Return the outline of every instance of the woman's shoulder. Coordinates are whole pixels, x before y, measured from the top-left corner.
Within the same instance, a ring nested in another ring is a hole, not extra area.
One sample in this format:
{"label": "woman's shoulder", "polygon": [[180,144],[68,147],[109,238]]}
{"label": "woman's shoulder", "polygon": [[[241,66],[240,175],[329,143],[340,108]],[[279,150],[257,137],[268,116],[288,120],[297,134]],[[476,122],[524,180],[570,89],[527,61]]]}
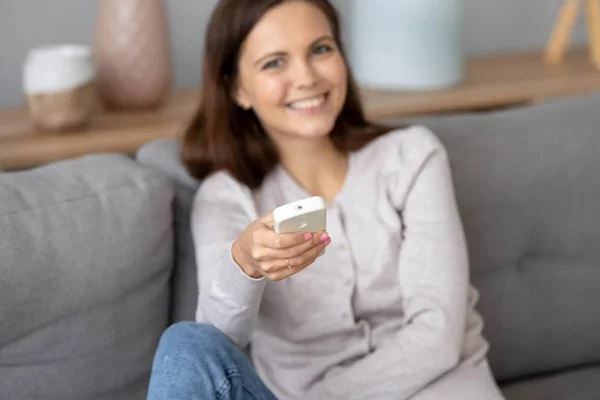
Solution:
{"label": "woman's shoulder", "polygon": [[411,153],[422,152],[428,152],[438,150],[445,150],[439,138],[434,132],[424,125],[411,125],[404,127],[392,129],[371,142],[365,151],[369,151],[382,154],[389,153],[398,153],[398,151]]}
{"label": "woman's shoulder", "polygon": [[[360,157],[357,163],[361,168],[356,168],[363,176],[363,181],[373,182],[377,187],[373,190],[383,190],[387,195],[378,199],[388,199],[397,208],[403,207],[410,193],[421,196],[424,190],[414,191],[416,181],[423,182],[421,186],[430,187],[433,181],[435,187],[449,176],[447,172],[450,166],[446,151],[439,137],[425,126],[416,125],[392,130],[372,141],[367,147],[363,149],[365,157]],[[435,191],[428,190],[428,196]]]}
{"label": "woman's shoulder", "polygon": [[250,188],[236,179],[232,174],[224,170],[218,170],[205,177],[200,183],[195,196],[195,202],[202,201],[216,202],[233,203],[247,203],[252,201],[252,192]]}
{"label": "woman's shoulder", "polygon": [[446,153],[445,149],[442,143],[436,134],[426,126],[420,125],[413,125],[405,127],[393,129],[382,135],[372,141],[360,151],[361,158],[365,159],[367,163],[379,163],[386,170],[392,169],[397,170],[405,167],[409,165],[416,166],[426,161],[433,153],[437,152]]}

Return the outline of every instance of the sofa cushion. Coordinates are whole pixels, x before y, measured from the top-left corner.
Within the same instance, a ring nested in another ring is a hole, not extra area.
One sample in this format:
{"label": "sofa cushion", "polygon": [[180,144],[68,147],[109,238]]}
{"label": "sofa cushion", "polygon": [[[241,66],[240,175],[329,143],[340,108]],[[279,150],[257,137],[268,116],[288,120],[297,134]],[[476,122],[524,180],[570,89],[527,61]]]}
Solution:
{"label": "sofa cushion", "polygon": [[175,267],[172,278],[172,295],[171,322],[186,321],[194,321],[198,295],[197,282],[197,275],[193,242],[190,227],[190,215],[193,199],[200,182],[189,175],[183,167],[180,161],[180,143],[175,140],[161,139],[149,143],[141,147],[136,154],[137,160],[142,164],[156,169],[173,181],[175,188],[175,197],[173,205],[175,245]]}
{"label": "sofa cushion", "polygon": [[485,319],[485,334],[491,345],[489,356],[492,369],[499,380],[561,369],[600,361],[600,313],[597,308],[600,300],[600,214],[598,207],[600,200],[600,92],[517,109],[477,114],[417,118],[412,120],[430,127],[437,134],[448,149],[453,169],[457,195],[467,235],[471,260],[472,281],[482,294],[478,307]]}
{"label": "sofa cushion", "polygon": [[168,280],[172,266],[172,230],[171,205],[173,191],[170,181],[124,156],[110,154],[89,156],[47,165],[33,170],[0,174],[0,338],[0,399],[76,400],[145,399],[153,355],[160,335],[167,325],[169,294]]}
{"label": "sofa cushion", "polygon": [[502,387],[502,392],[508,400],[594,400],[600,398],[600,366],[596,366],[558,373],[547,376],[529,379]]}

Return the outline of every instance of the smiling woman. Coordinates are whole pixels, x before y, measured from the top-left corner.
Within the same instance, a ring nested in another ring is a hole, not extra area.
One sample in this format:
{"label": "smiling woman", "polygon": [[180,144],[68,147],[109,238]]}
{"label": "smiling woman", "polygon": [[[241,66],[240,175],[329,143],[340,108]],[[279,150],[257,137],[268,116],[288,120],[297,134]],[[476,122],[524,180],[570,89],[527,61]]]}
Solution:
{"label": "smiling woman", "polygon": [[[220,0],[207,32],[202,105],[185,135],[183,155],[190,173],[202,181],[192,204],[191,223],[198,280],[196,323],[176,323],[163,334],[156,353],[148,400],[236,399],[287,400],[311,399],[428,400],[502,400],[487,363],[487,343],[482,335],[483,320],[474,309],[478,293],[470,287],[466,243],[455,198],[448,156],[439,139],[424,126],[390,129],[367,122],[342,48],[336,11],[327,0]],[[325,198],[327,228],[314,232],[278,233],[273,224],[276,207],[312,196]],[[251,343],[250,358],[242,352]]]}
{"label": "smiling woman", "polygon": [[[348,69],[340,38],[339,23],[335,9],[327,1],[240,0],[236,2],[221,2],[217,5],[207,31],[203,77],[202,105],[185,134],[183,154],[184,161],[193,175],[201,179],[214,171],[225,169],[249,187],[257,188],[268,172],[285,156],[286,143],[298,143],[298,139],[308,136],[316,137],[326,146],[333,147],[342,152],[358,149],[369,141],[391,129],[366,121],[356,86]],[[256,19],[258,15],[264,16],[258,24]],[[284,2],[286,7],[276,7]]]}

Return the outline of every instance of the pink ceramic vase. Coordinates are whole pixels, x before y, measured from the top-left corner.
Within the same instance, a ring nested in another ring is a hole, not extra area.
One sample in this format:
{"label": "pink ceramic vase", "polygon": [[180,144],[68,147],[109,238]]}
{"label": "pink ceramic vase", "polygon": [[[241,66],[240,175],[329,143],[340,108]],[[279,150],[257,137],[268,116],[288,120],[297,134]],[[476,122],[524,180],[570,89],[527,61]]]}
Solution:
{"label": "pink ceramic vase", "polygon": [[99,4],[94,41],[94,55],[97,68],[97,82],[99,94],[107,107],[112,109],[151,108],[158,106],[165,98],[170,90],[172,70],[169,39],[164,0],[99,0]]}

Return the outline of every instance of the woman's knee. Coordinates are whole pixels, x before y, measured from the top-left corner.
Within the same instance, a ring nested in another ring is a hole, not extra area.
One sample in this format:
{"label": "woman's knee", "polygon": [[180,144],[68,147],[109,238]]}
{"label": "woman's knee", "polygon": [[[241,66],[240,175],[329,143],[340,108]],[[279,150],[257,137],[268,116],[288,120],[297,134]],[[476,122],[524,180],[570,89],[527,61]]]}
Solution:
{"label": "woman's knee", "polygon": [[[210,325],[193,322],[180,322],[172,325],[165,330],[160,339],[153,361],[151,381],[149,391],[152,395],[148,399],[197,398],[205,393],[216,393],[220,385],[227,380],[226,370],[232,363],[230,354],[234,354],[235,350],[231,347],[229,339],[216,328]],[[214,398],[214,395],[208,395],[204,398]]]}
{"label": "woman's knee", "polygon": [[173,356],[182,353],[188,356],[193,355],[205,357],[212,355],[217,356],[220,354],[230,352],[235,345],[230,339],[217,328],[212,325],[188,321],[174,323],[166,329],[161,336],[157,353],[165,353]]}
{"label": "woman's knee", "polygon": [[166,329],[162,336],[154,358],[153,371],[157,374],[167,371],[176,375],[193,372],[196,376],[212,377],[211,379],[223,380],[226,376],[226,370],[250,370],[250,362],[240,349],[224,334],[214,326],[193,322],[179,322]]}
{"label": "woman's knee", "polygon": [[191,342],[195,344],[206,342],[220,341],[223,340],[222,336],[224,336],[217,328],[211,325],[189,321],[181,321],[173,324],[166,329],[161,336],[161,342],[172,343],[182,343]]}
{"label": "woman's knee", "polygon": [[265,391],[248,358],[227,336],[214,326],[193,322],[179,322],[166,329],[162,336],[154,359],[151,382],[149,391],[152,395],[147,398],[155,399],[194,398],[214,398],[226,388],[233,390],[244,391],[250,390]]}

